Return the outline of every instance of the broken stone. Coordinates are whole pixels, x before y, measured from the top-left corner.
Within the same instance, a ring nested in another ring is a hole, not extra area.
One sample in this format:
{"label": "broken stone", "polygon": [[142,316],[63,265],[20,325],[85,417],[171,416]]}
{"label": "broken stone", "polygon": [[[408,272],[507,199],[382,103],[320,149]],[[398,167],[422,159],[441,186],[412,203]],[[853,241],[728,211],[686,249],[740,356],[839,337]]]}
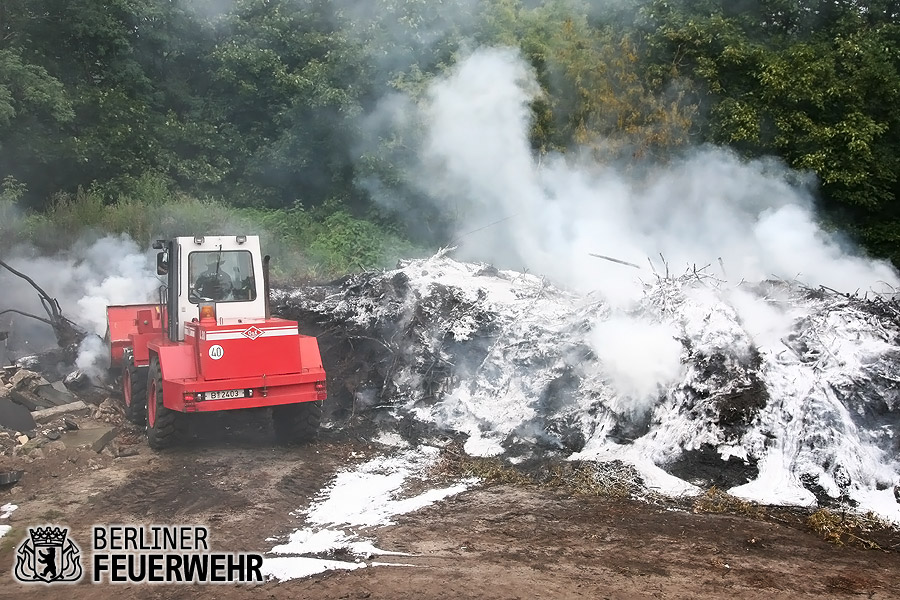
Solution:
{"label": "broken stone", "polygon": [[81,370],[77,370],[68,374],[63,381],[67,388],[75,390],[84,389],[90,385],[89,377]]}
{"label": "broken stone", "polygon": [[32,413],[25,407],[13,402],[6,398],[0,398],[0,426],[9,429],[17,431],[25,431],[35,428],[35,423]]}
{"label": "broken stone", "polygon": [[70,419],[66,418],[65,417],[64,422],[64,423],[66,430],[73,431],[78,430],[79,428],[78,424],[74,421]]}
{"label": "broken stone", "polygon": [[116,427],[97,427],[95,428],[86,428],[75,431],[66,432],[61,438],[67,447],[78,447],[87,446],[99,453],[111,440],[115,438],[117,431]]}
{"label": "broken stone", "polygon": [[60,440],[55,440],[47,443],[43,448],[49,452],[65,451],[66,447],[65,443]]}
{"label": "broken stone", "polygon": [[10,470],[8,471],[0,471],[0,485],[9,485],[18,482],[24,474],[24,470]]}
{"label": "broken stone", "polygon": [[[56,417],[65,413],[75,413],[89,410],[89,406],[80,400],[60,406],[39,410],[32,413],[33,418],[37,421],[45,421]],[[70,422],[74,425],[74,429],[78,428],[77,424],[71,421],[67,421],[66,427],[70,428],[68,424]]]}
{"label": "broken stone", "polygon": [[45,457],[44,453],[41,448],[35,448],[29,452],[28,456],[33,459],[37,460],[44,459]]}
{"label": "broken stone", "polygon": [[96,420],[100,420],[109,423],[116,423],[124,421],[124,410],[122,404],[108,397],[96,407],[92,412],[91,417]]}
{"label": "broken stone", "polygon": [[0,385],[0,399],[2,399],[8,397],[10,393],[10,388],[9,388],[5,385]]}
{"label": "broken stone", "polygon": [[51,384],[47,384],[45,385],[38,385],[34,391],[38,397],[49,402],[54,406],[59,406],[71,403],[76,399],[69,391],[62,392],[58,390]]}
{"label": "broken stone", "polygon": [[43,401],[34,394],[29,391],[22,389],[16,388],[11,391],[9,398],[14,402],[23,406],[32,412],[48,407],[49,402]]}
{"label": "broken stone", "polygon": [[58,431],[54,430],[50,430],[45,433],[45,434],[48,439],[53,440],[59,440],[61,434]]}
{"label": "broken stone", "polygon": [[11,377],[10,382],[15,388],[21,388],[25,386],[25,384],[31,380],[36,380],[42,378],[39,374],[33,371],[23,368],[18,371]]}
{"label": "broken stone", "polygon": [[35,437],[27,442],[22,446],[22,450],[27,453],[35,448],[39,448],[45,445],[49,440],[45,437],[41,436],[39,437]]}
{"label": "broken stone", "polygon": [[29,441],[29,439],[27,435],[21,435],[16,438],[16,439],[19,444],[23,446]]}
{"label": "broken stone", "polygon": [[130,446],[120,447],[117,453],[117,458],[136,456],[139,454],[139,448],[135,445]]}

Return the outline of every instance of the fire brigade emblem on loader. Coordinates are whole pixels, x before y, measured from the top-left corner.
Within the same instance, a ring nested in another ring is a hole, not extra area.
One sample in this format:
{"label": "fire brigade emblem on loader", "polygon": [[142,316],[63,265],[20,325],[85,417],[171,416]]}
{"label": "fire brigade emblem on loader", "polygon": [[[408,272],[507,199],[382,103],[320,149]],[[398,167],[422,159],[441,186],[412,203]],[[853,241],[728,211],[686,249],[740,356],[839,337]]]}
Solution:
{"label": "fire brigade emblem on loader", "polygon": [[111,366],[120,370],[126,417],[136,424],[145,426],[150,447],[160,450],[177,442],[189,413],[241,409],[270,410],[274,432],[281,442],[305,442],[316,438],[321,417],[321,403],[326,397],[326,378],[316,338],[300,334],[298,323],[270,315],[268,257],[262,256],[257,235],[181,237],[157,241],[157,273],[164,278],[156,303],[107,307]]}
{"label": "fire brigade emblem on loader", "polygon": [[82,573],[80,550],[76,543],[67,537],[68,529],[59,527],[47,526],[45,527],[29,528],[29,537],[24,540],[17,549],[14,573],[16,580],[25,583],[77,582],[81,579]]}

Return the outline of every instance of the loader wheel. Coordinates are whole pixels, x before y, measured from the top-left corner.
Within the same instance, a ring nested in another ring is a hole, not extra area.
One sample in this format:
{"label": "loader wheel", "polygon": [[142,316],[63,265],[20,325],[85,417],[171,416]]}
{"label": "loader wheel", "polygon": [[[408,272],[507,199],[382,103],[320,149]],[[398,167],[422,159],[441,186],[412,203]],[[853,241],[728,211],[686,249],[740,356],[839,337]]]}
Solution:
{"label": "loader wheel", "polygon": [[179,413],[165,407],[163,401],[162,377],[158,359],[153,357],[149,368],[148,379],[147,408],[147,434],[149,446],[157,450],[172,446],[177,438]]}
{"label": "loader wheel", "polygon": [[126,354],[122,377],[122,388],[125,414],[129,421],[137,425],[143,425],[146,421],[147,385],[147,377],[148,367],[134,367],[133,356]]}
{"label": "loader wheel", "polygon": [[304,443],[313,441],[317,438],[322,412],[322,403],[318,400],[299,403],[275,406],[272,410],[273,426],[277,440],[281,443]]}

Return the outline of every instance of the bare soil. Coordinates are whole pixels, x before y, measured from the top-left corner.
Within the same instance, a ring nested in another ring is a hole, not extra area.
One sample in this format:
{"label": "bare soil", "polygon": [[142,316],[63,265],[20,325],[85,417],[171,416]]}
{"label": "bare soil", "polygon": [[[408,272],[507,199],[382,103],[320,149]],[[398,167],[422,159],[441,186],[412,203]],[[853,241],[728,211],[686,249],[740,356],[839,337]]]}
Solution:
{"label": "bare soil", "polygon": [[0,543],[0,598],[91,599],[113,597],[122,600],[214,597],[237,600],[320,598],[620,598],[900,598],[900,555],[894,534],[879,537],[880,550],[828,543],[804,526],[802,516],[778,510],[763,518],[734,514],[697,514],[685,506],[606,497],[585,497],[534,485],[487,484],[397,520],[397,524],[370,532],[378,547],[410,555],[373,557],[376,561],[414,566],[377,566],[351,571],[333,571],[300,580],[224,586],[170,585],[18,585],[11,576],[15,548],[29,527],[49,522],[69,526],[71,536],[87,549],[92,524],[209,524],[213,551],[267,551],[274,543],[266,538],[284,536],[303,523],[290,512],[304,508],[335,472],[383,453],[384,448],[367,443],[356,430],[327,430],[317,444],[291,448],[276,446],[265,423],[235,419],[210,418],[205,435],[173,451],[155,453],[140,442],[137,455],[118,458],[79,451],[48,452],[45,458],[21,465],[27,471],[21,483],[0,491],[0,505],[11,501],[20,507],[6,523],[14,528]]}

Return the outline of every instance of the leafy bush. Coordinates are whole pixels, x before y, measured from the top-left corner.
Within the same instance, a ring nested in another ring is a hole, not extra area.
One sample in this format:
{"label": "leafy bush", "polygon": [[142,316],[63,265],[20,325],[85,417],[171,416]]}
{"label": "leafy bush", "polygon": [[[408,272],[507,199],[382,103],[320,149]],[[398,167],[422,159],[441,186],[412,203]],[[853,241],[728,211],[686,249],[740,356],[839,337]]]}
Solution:
{"label": "leafy bush", "polygon": [[[298,206],[287,209],[236,208],[216,200],[197,198],[170,192],[163,178],[150,174],[134,179],[128,192],[109,198],[101,188],[80,189],[74,194],[56,196],[48,212],[16,217],[14,229],[21,240],[27,240],[45,250],[53,252],[69,246],[84,235],[125,234],[146,248],[156,239],[180,236],[242,233],[260,235],[264,250],[273,256],[273,278],[278,279],[317,279],[336,276],[354,270],[387,266],[398,258],[422,253],[388,226],[355,217],[336,206],[324,206],[311,213]],[[21,194],[21,188],[13,179],[0,187],[0,216],[13,211],[15,202]],[[3,219],[4,226],[11,220]]]}

